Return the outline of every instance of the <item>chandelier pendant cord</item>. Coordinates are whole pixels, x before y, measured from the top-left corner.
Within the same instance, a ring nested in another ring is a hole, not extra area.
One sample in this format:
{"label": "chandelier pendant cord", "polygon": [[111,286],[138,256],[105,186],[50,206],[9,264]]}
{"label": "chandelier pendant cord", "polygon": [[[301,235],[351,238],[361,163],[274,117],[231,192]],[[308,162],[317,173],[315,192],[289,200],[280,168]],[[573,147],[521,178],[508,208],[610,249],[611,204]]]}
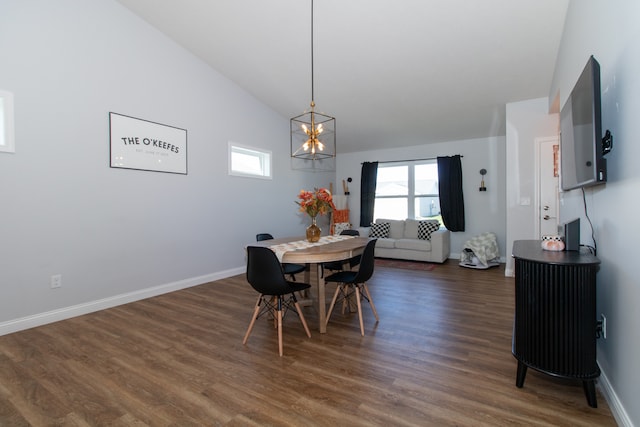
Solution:
{"label": "chandelier pendant cord", "polygon": [[314,104],[314,2],[315,1],[311,0],[311,105],[313,109]]}
{"label": "chandelier pendant cord", "polygon": [[315,13],[314,0],[310,0],[311,5],[310,22],[310,33],[311,96],[310,109],[299,116],[290,119],[291,139],[291,157],[302,161],[295,164],[294,168],[305,169],[316,171],[328,171],[335,167],[335,162],[323,162],[323,160],[335,158],[336,149],[335,138],[335,118],[322,113],[315,113],[315,39],[314,35],[315,23]]}

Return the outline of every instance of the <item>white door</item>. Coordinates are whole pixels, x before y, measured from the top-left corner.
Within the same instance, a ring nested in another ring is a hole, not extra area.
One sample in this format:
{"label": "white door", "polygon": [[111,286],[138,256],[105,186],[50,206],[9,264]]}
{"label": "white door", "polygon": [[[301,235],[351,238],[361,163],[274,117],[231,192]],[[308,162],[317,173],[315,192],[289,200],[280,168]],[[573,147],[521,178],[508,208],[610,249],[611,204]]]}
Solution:
{"label": "white door", "polygon": [[554,235],[558,234],[558,209],[559,187],[559,145],[558,138],[545,138],[538,141],[538,198],[537,202],[538,210],[538,222],[539,238],[543,235]]}

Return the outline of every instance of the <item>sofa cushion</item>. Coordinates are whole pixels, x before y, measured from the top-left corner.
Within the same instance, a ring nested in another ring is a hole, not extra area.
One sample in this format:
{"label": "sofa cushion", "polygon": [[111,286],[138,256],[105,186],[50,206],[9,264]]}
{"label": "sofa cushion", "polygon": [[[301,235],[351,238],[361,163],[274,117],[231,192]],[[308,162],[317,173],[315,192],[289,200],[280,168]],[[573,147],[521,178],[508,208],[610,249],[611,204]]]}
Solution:
{"label": "sofa cushion", "polygon": [[376,242],[376,248],[380,248],[393,249],[395,248],[396,239],[384,238],[378,238]]}
{"label": "sofa cushion", "polygon": [[418,238],[422,240],[431,240],[431,234],[436,231],[440,228],[440,223],[436,220],[430,220],[426,221],[420,221],[418,224]]}
{"label": "sofa cushion", "polygon": [[431,251],[431,243],[429,240],[411,239],[399,239],[395,241],[395,248],[399,249],[403,249],[423,251]]}
{"label": "sofa cushion", "polygon": [[387,222],[379,222],[375,223],[371,223],[369,237],[374,238],[385,238],[389,237],[390,228],[390,224]]}
{"label": "sofa cushion", "polygon": [[418,227],[419,221],[414,219],[406,219],[405,221],[405,225],[403,237],[409,239],[418,239]]}
{"label": "sofa cushion", "polygon": [[390,227],[389,233],[387,237],[395,239],[404,238],[404,232],[405,222],[404,220],[384,219],[377,219],[375,223],[389,223]]}

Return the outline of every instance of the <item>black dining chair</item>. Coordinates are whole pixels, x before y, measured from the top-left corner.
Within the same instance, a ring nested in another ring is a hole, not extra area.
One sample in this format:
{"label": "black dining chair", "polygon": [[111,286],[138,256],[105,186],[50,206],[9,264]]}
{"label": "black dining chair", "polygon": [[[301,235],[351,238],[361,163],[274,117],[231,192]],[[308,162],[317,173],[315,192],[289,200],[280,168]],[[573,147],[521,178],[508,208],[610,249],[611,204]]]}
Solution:
{"label": "black dining chair", "polygon": [[[300,264],[286,263],[282,263],[282,265],[285,275],[289,275],[292,281],[296,281],[295,274],[297,274],[305,271],[306,267],[305,265]],[[271,234],[267,233],[260,233],[256,235],[256,241],[272,240],[274,238]]]}
{"label": "black dining chair", "polygon": [[359,269],[356,271],[343,270],[330,275],[323,280],[326,282],[334,282],[338,284],[330,305],[326,318],[327,325],[337,301],[342,301],[350,305],[350,298],[355,294],[361,333],[364,337],[364,327],[361,302],[363,298],[368,301],[372,309],[376,322],[380,320],[366,283],[373,276],[375,259],[374,254],[376,240],[372,239],[367,243],[361,257]]}
{"label": "black dining chair", "polygon": [[[340,271],[344,269],[344,261],[330,261],[322,264],[323,274],[324,276],[324,270],[336,271]],[[353,257],[348,260],[349,268],[352,269],[360,263],[361,255],[356,255],[358,256]],[[348,229],[341,232],[340,231],[340,235],[346,235],[358,237],[360,234],[358,230]]]}
{"label": "black dining chair", "polygon": [[274,236],[269,233],[258,233],[256,236],[256,241],[270,240],[274,239]]}
{"label": "black dining chair", "polygon": [[247,342],[256,320],[264,314],[270,313],[273,317],[277,330],[279,355],[283,356],[282,322],[287,312],[293,307],[299,317],[307,336],[311,337],[308,326],[294,292],[308,290],[310,284],[287,281],[280,263],[276,255],[270,248],[250,246],[247,249],[247,267],[246,278],[249,283],[259,294],[252,318],[243,340],[243,345]]}

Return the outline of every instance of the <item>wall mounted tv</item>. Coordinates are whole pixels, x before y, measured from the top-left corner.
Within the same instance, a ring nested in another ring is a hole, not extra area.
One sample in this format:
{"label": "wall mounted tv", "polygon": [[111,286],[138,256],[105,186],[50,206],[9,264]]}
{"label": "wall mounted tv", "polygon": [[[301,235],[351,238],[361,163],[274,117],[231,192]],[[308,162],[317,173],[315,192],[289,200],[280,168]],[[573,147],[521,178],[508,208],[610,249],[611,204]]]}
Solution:
{"label": "wall mounted tv", "polygon": [[607,165],[604,156],[611,148],[611,136],[608,129],[603,139],[601,121],[601,104],[600,65],[592,55],[588,61],[560,113],[561,183],[562,190],[568,190],[605,183],[607,179]]}

